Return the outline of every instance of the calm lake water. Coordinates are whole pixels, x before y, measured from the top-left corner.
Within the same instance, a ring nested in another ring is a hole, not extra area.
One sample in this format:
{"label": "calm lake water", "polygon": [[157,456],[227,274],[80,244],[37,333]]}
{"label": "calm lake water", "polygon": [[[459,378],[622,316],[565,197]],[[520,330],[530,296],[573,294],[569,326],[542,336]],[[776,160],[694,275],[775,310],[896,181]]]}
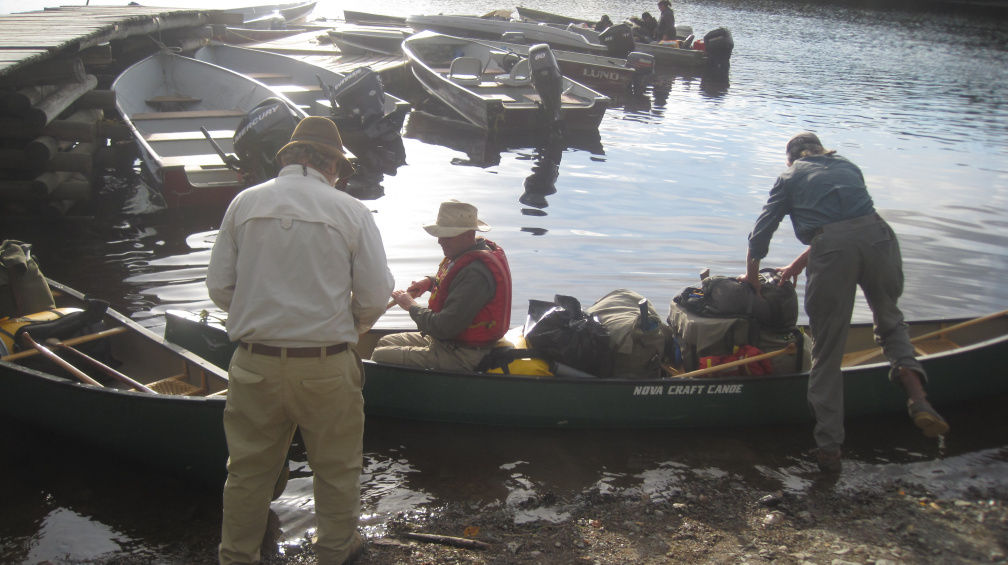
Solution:
{"label": "calm lake water", "polygon": [[[400,288],[436,269],[441,249],[419,226],[435,217],[439,203],[452,197],[474,203],[508,254],[514,275],[514,322],[524,321],[527,299],[549,299],[557,293],[578,297],[586,306],[617,287],[636,290],[662,309],[706,267],[714,274],[735,275],[743,272],[746,238],[776,176],[784,167],[783,146],[792,133],[808,129],[863,169],[878,210],[900,235],[908,284],[901,304],[909,319],[978,315],[1004,309],[1008,301],[1008,137],[1008,32],[1002,19],[954,13],[925,13],[743,0],[675,2],[676,22],[691,25],[698,35],[722,25],[732,30],[735,48],[728,82],[660,73],[643,99],[623,101],[608,111],[596,137],[569,139],[566,148],[539,149],[532,144],[493,139],[424,115],[410,116],[403,135],[408,163],[381,181],[380,197],[367,200],[382,231],[391,267]],[[570,494],[592,490],[652,496],[692,482],[725,476],[771,489],[808,489],[814,476],[808,457],[811,429],[709,430],[630,434],[477,429],[370,420],[365,441],[364,497],[368,535],[379,536],[389,518],[401,512],[420,520],[451,502],[514,511],[516,521],[563,516],[563,508],[517,509],[521,502],[548,492]],[[218,495],[24,428],[7,422],[13,431],[0,446],[13,455],[0,469],[0,482],[10,495],[0,522],[0,562],[21,562],[118,556],[156,558],[182,539],[216,533]],[[112,302],[115,307],[156,328],[165,310],[210,307],[203,280],[221,209],[74,216],[53,223],[6,220],[3,235],[33,242],[45,274]],[[838,487],[895,476],[920,481],[940,495],[1007,485],[1008,429],[992,405],[954,410],[948,415],[954,431],[942,445],[926,442],[902,419],[850,423],[845,454],[852,461]],[[275,508],[280,540],[297,540],[312,526],[310,472],[302,467]],[[657,9],[650,3],[552,1],[535,7],[582,18],[626,17]],[[392,2],[381,4],[384,14],[483,13],[503,6],[480,2]],[[774,239],[766,265],[786,264],[802,250],[785,222]],[[343,8],[376,11],[371,2],[320,3],[315,15],[338,18]],[[386,327],[411,327],[408,317],[396,308],[379,322]],[[854,312],[856,321],[871,320],[863,300]],[[39,9],[46,4],[19,0],[16,10]],[[0,13],[15,10],[15,4],[0,0]]]}

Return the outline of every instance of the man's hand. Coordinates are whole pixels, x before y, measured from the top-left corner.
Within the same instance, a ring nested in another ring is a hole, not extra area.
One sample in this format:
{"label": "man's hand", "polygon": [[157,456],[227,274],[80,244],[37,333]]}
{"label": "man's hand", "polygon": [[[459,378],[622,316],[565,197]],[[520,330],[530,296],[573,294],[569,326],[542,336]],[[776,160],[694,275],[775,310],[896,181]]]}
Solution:
{"label": "man's hand", "polygon": [[429,277],[425,277],[418,281],[413,281],[405,292],[414,298],[418,297],[430,290],[433,284],[433,280]]}
{"label": "man's hand", "polygon": [[780,273],[781,279],[779,284],[782,285],[787,281],[791,281],[794,286],[797,286],[798,281],[798,277],[808,264],[811,247],[807,247],[792,263],[785,267],[780,267],[776,270]]}
{"label": "man's hand", "polygon": [[407,291],[399,290],[392,291],[392,299],[403,309],[407,311],[409,310],[411,306],[418,304]]}

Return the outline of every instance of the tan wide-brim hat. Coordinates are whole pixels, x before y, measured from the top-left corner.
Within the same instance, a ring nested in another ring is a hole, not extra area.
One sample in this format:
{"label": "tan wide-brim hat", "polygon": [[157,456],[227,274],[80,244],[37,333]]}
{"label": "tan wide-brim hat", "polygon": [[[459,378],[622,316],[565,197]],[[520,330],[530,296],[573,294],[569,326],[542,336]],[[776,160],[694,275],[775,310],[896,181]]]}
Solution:
{"label": "tan wide-brim hat", "polygon": [[437,237],[453,237],[468,231],[478,231],[485,232],[491,229],[489,225],[478,219],[476,206],[455,200],[449,200],[441,204],[436,222],[423,225],[424,229],[431,235]]}
{"label": "tan wide-brim hat", "polygon": [[310,116],[301,120],[295,128],[290,141],[278,151],[277,157],[287,149],[299,145],[310,145],[321,153],[336,159],[339,178],[345,178],[354,172],[353,166],[345,155],[340,134],[336,125],[329,118],[314,116]]}

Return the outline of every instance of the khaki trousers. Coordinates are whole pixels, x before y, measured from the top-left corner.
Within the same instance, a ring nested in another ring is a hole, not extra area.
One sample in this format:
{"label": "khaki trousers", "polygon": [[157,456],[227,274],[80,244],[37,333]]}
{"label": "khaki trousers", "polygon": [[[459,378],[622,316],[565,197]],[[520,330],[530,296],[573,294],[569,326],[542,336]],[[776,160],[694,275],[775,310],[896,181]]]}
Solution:
{"label": "khaki trousers", "polygon": [[314,549],[321,565],[339,565],[349,556],[360,514],[360,475],[363,463],[362,448],[364,421],[362,389],[362,363],[352,347],[339,354],[316,358],[291,358],[253,354],[239,346],[231,360],[224,423],[229,453],[228,474],[223,496],[222,540],[219,549],[219,560],[222,565],[259,563],[273,488],[279,475],[296,428],[300,428],[313,478],[318,540]]}
{"label": "khaki trousers", "polygon": [[909,339],[908,329],[897,303],[904,286],[901,255],[898,240],[888,224],[875,214],[826,225],[812,243],[806,277],[805,307],[813,340],[812,359],[808,389],[808,401],[816,419],[814,435],[818,447],[825,449],[839,448],[844,440],[844,386],[841,367],[857,291],[860,287],[873,314],[875,339],[892,367],[890,379],[895,380],[897,366],[906,366],[926,377]]}
{"label": "khaki trousers", "polygon": [[383,336],[378,342],[371,357],[372,361],[425,368],[432,368],[455,371],[473,371],[492,347],[469,347],[432,338],[417,332],[408,332]]}

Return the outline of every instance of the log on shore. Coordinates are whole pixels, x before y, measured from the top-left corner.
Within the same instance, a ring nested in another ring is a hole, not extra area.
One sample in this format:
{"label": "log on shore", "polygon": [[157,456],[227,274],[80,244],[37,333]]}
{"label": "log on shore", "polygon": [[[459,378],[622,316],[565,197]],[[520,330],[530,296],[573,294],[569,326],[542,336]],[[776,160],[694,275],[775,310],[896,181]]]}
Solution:
{"label": "log on shore", "polygon": [[0,87],[23,87],[43,85],[55,85],[78,84],[85,82],[87,76],[82,59],[75,57],[58,57],[36,63],[17,70],[7,75],[0,76]]}
{"label": "log on shore", "polygon": [[30,127],[44,127],[56,118],[82,95],[96,88],[98,83],[95,75],[88,75],[83,83],[63,86],[29,110],[23,118],[26,125]]}
{"label": "log on shore", "polygon": [[78,201],[90,199],[92,192],[92,186],[88,177],[80,173],[45,173],[34,180],[16,181],[0,181],[0,201],[36,202],[49,201]]}
{"label": "log on shore", "polygon": [[[22,171],[34,170],[43,172],[56,171],[65,171],[85,173],[90,173],[94,168],[95,153],[89,153],[79,147],[69,151],[57,151],[51,159],[40,165],[31,161],[24,149],[0,149],[0,169]],[[94,144],[82,144],[81,145],[94,147]]]}
{"label": "log on shore", "polygon": [[17,117],[22,117],[35,105],[41,102],[44,98],[57,90],[58,86],[46,85],[34,86],[24,87],[12,92],[6,94],[3,101],[3,109],[6,114]]}
{"label": "log on shore", "polygon": [[94,142],[100,129],[98,125],[105,115],[101,109],[83,109],[77,111],[66,119],[55,119],[43,128],[26,127],[22,119],[0,117],[0,139],[23,140],[29,140],[41,135],[47,135],[63,141],[79,141]]}

